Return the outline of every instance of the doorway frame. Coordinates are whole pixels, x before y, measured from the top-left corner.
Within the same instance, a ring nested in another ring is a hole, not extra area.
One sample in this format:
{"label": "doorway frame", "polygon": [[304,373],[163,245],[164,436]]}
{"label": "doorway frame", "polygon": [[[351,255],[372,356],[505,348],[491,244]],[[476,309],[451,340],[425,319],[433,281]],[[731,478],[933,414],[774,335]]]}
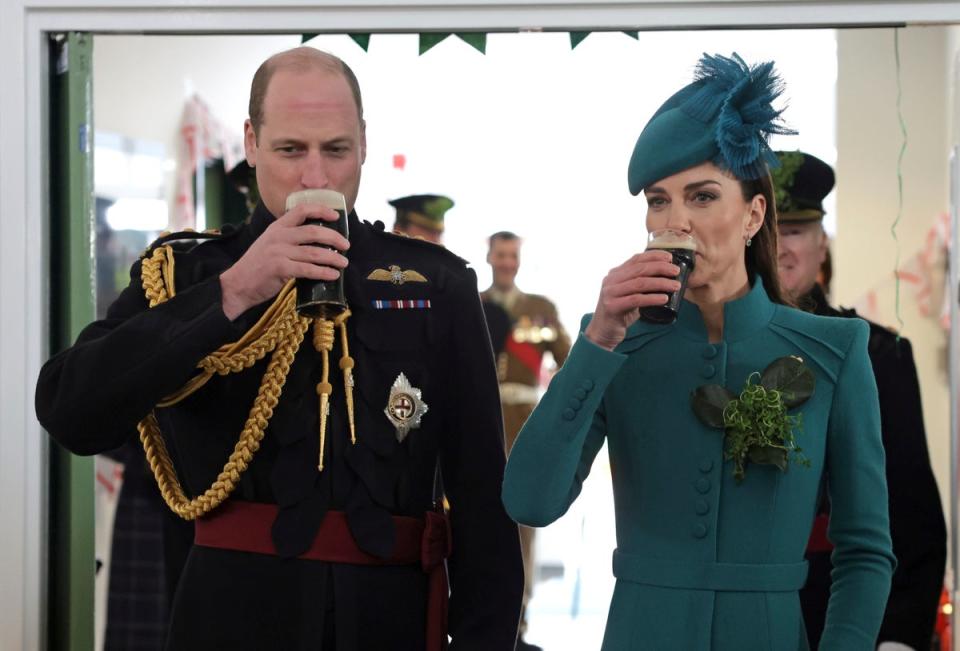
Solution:
{"label": "doorway frame", "polygon": [[218,34],[322,32],[529,31],[612,29],[645,31],[678,29],[867,27],[960,23],[960,1],[798,0],[606,0],[599,2],[516,0],[332,0],[285,0],[281,7],[265,0],[3,0],[0,4],[0,183],[0,303],[4,306],[0,327],[0,519],[8,532],[0,538],[0,576],[7,588],[0,597],[0,648],[27,651],[46,648],[46,604],[48,443],[33,413],[33,390],[40,367],[48,354],[49,328],[49,159],[46,33],[72,30],[99,33],[162,34]]}

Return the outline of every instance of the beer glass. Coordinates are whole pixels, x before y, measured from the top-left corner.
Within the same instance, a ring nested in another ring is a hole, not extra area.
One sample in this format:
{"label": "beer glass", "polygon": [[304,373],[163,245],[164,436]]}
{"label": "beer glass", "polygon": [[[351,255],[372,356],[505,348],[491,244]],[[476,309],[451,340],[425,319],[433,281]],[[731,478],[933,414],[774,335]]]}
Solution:
{"label": "beer glass", "polygon": [[680,268],[680,272],[676,279],[680,282],[680,287],[677,291],[670,293],[666,304],[657,306],[649,306],[641,308],[640,315],[646,321],[658,324],[669,324],[675,321],[683,295],[685,291],[689,275],[694,269],[695,264],[696,242],[692,235],[672,229],[660,229],[649,233],[647,249],[662,249],[672,254],[672,262]]}
{"label": "beer glass", "polygon": [[[344,289],[344,270],[340,270],[340,276],[335,280],[329,281],[300,278],[295,282],[297,295],[296,308],[299,314],[310,317],[332,318],[345,310],[347,305]],[[332,223],[321,219],[307,219],[304,223],[324,226],[336,230],[344,237],[348,237],[348,224],[344,196],[337,191],[325,189],[310,189],[292,193],[287,197],[285,209],[287,211],[300,204],[311,203],[323,205],[336,211],[340,217]],[[325,246],[320,244],[310,244],[314,246]]]}

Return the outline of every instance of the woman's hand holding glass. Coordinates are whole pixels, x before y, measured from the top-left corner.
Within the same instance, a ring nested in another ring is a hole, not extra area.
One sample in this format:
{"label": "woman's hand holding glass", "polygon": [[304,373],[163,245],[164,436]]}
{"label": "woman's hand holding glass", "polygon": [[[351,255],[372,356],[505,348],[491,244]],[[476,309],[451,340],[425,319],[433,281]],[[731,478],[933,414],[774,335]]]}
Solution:
{"label": "woman's hand holding glass", "polygon": [[638,320],[640,308],[657,305],[664,305],[668,299],[668,294],[680,289],[680,282],[676,278],[681,269],[671,262],[672,254],[663,250],[648,250],[633,256],[623,264],[612,269],[603,280],[599,300],[592,319],[583,334],[593,343],[608,350],[613,350],[624,338],[628,327]]}

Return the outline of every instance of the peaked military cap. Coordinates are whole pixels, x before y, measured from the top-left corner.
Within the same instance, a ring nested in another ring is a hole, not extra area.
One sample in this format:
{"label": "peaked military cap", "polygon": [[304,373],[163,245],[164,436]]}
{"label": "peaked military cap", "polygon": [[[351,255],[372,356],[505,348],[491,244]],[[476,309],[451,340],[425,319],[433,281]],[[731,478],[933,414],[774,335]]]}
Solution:
{"label": "peaked military cap", "polygon": [[823,200],[833,189],[835,182],[835,175],[833,169],[819,158],[801,151],[785,152],[779,150],[776,154],[781,163],[780,167],[772,172],[778,220],[782,222],[803,222],[820,220],[824,215]]}
{"label": "peaked military cap", "polygon": [[227,172],[227,178],[236,188],[242,192],[247,192],[251,186],[256,184],[256,177],[254,169],[249,165],[245,159],[241,159],[232,169]]}
{"label": "peaked military cap", "polygon": [[751,66],[735,53],[730,57],[704,55],[698,63],[693,81],[669,98],[657,111],[644,128],[635,145],[628,168],[629,191],[636,196],[650,184],[709,160],[741,180],[759,179],[779,163],[766,142],[771,134],[795,134],[780,121],[782,111],[774,108],[771,103],[783,93],[784,86],[771,61]]}
{"label": "peaked military cap", "polygon": [[253,212],[256,205],[260,199],[255,169],[249,165],[245,159],[241,159],[239,163],[226,173],[226,177],[236,191],[245,197],[245,201],[248,214]]}
{"label": "peaked military cap", "polygon": [[428,229],[440,232],[444,231],[444,214],[455,205],[453,200],[443,195],[424,194],[407,196],[395,199],[387,202],[397,210],[397,222],[406,221]]}

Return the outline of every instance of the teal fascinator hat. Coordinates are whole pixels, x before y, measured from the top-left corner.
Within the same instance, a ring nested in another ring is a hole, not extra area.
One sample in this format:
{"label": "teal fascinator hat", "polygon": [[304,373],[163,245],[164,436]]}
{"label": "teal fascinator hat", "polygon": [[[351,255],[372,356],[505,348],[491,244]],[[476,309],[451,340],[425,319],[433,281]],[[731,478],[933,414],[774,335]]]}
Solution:
{"label": "teal fascinator hat", "polygon": [[694,81],[670,97],[657,111],[642,131],[633,150],[628,169],[629,191],[635,196],[652,183],[709,160],[741,180],[750,180],[762,177],[768,168],[778,167],[779,161],[766,142],[771,134],[796,134],[780,121],[782,111],[774,108],[771,103],[783,93],[784,86],[771,61],[750,66],[735,52],[731,57],[703,55],[696,67]]}

